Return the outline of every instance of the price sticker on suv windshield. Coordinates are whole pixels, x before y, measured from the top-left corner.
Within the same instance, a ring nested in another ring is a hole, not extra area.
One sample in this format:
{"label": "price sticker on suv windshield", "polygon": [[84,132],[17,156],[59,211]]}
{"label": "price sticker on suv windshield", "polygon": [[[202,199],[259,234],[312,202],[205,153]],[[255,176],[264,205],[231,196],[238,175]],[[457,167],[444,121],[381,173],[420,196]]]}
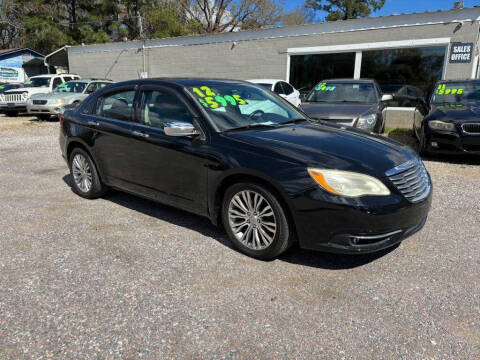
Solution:
{"label": "price sticker on suv windshield", "polygon": [[206,108],[212,109],[216,109],[220,107],[234,106],[238,106],[248,104],[239,94],[227,95],[222,96],[216,94],[212,89],[207,86],[201,86],[192,88],[192,92],[196,95],[197,100]]}

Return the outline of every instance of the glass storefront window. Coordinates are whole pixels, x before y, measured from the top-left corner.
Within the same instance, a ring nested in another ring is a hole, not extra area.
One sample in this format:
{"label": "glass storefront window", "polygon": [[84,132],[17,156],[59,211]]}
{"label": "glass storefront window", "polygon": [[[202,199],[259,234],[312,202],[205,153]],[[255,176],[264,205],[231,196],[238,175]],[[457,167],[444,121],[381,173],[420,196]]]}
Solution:
{"label": "glass storefront window", "polygon": [[363,51],[361,74],[362,78],[372,78],[377,81],[385,93],[391,93],[400,95],[413,96],[423,95],[427,93],[436,82],[442,78],[446,50],[446,46],[438,47],[412,48]]}
{"label": "glass storefront window", "polygon": [[310,89],[321,81],[336,78],[353,78],[354,74],[355,60],[355,52],[351,53],[322,54],[302,55],[292,55],[290,61],[290,83],[297,89],[305,91]]}

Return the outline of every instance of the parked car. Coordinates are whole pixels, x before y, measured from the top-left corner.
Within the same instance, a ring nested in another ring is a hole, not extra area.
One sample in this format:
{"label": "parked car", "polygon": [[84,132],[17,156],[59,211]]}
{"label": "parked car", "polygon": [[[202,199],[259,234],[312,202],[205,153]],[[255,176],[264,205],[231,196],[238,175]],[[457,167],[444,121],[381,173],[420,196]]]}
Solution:
{"label": "parked car", "polygon": [[[393,246],[423,227],[430,207],[432,189],[429,175],[418,156],[408,147],[387,138],[310,119],[292,105],[279,99],[268,90],[243,81],[195,79],[142,79],[112,84],[92,94],[74,110],[60,117],[60,149],[71,171],[73,190],[82,197],[91,199],[100,197],[111,187],[208,217],[215,224],[222,223],[234,247],[255,258],[268,259],[277,256],[297,241],[303,248],[355,254],[376,251]],[[251,110],[248,103],[252,98],[265,104],[265,109]]]}
{"label": "parked car", "polygon": [[100,79],[79,79],[63,83],[56,88],[55,88],[52,93],[46,94],[36,94],[31,96],[27,103],[27,113],[35,115],[40,119],[47,120],[52,116],[56,116],[60,113],[61,107],[70,104],[77,104],[84,100],[90,94],[103,87],[112,83],[112,80]]}
{"label": "parked car", "polygon": [[20,112],[27,112],[27,103],[31,96],[35,94],[43,94],[50,93],[58,86],[64,82],[81,78],[77,75],[73,74],[47,74],[32,77],[26,82],[22,88],[9,90],[2,94],[0,94],[0,113],[4,113],[8,116],[16,116]]}
{"label": "parked car", "polygon": [[411,107],[413,108],[417,106],[416,100],[425,98],[425,94],[423,90],[417,87],[411,85],[399,84],[384,84],[380,86],[382,93],[392,95],[394,99],[388,103],[388,106],[397,107]]}
{"label": "parked car", "polygon": [[301,108],[306,114],[312,118],[326,121],[340,125],[353,127],[364,130],[369,132],[382,133],[385,127],[385,120],[384,111],[387,106],[386,102],[394,98],[390,95],[383,95],[377,83],[373,80],[334,79],[322,81],[316,86],[312,90],[308,95],[306,101],[302,103]]}
{"label": "parked car", "polygon": [[420,154],[438,153],[449,154],[469,153],[480,155],[480,80],[460,80],[458,81],[441,81],[436,84],[435,90],[427,103],[423,103],[421,107],[424,117],[416,117],[413,128],[415,135],[419,142]]}
{"label": "parked car", "polygon": [[295,89],[292,85],[282,80],[268,79],[255,79],[246,81],[257,84],[262,86],[274,92],[278,95],[284,98],[295,106],[297,107],[301,104],[300,93],[299,91]]}

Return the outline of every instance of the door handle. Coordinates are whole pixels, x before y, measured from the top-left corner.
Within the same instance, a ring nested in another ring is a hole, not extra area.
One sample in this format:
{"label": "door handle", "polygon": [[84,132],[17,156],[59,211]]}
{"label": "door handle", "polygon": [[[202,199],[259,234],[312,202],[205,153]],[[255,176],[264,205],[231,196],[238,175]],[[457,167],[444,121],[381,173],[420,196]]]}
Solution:
{"label": "door handle", "polygon": [[143,132],[137,131],[133,131],[132,134],[136,136],[147,138],[149,137],[149,134]]}
{"label": "door handle", "polygon": [[89,125],[93,126],[97,126],[100,124],[96,121],[90,120],[86,123]]}

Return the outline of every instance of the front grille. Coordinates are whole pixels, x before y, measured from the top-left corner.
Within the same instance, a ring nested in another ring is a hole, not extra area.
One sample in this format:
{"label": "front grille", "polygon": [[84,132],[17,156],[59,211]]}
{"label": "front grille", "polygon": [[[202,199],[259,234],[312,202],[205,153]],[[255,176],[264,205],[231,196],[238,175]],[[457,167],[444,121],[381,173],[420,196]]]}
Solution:
{"label": "front grille", "polygon": [[43,105],[47,104],[47,100],[34,100],[32,101],[34,105]]}
{"label": "front grille", "polygon": [[354,124],[354,120],[356,119],[348,118],[318,118],[316,119],[320,120],[336,124],[336,125],[353,126]]}
{"label": "front grille", "polygon": [[423,164],[419,159],[415,159],[389,170],[386,174],[395,187],[402,193],[407,200],[413,203],[419,202],[428,197],[431,189],[431,184],[429,176]]}
{"label": "front grille", "polygon": [[480,123],[465,123],[467,124],[462,124],[462,128],[464,132],[474,134],[480,134]]}
{"label": "front grille", "polygon": [[4,96],[5,102],[9,103],[24,102],[25,102],[25,100],[22,95],[22,93],[5,93]]}

